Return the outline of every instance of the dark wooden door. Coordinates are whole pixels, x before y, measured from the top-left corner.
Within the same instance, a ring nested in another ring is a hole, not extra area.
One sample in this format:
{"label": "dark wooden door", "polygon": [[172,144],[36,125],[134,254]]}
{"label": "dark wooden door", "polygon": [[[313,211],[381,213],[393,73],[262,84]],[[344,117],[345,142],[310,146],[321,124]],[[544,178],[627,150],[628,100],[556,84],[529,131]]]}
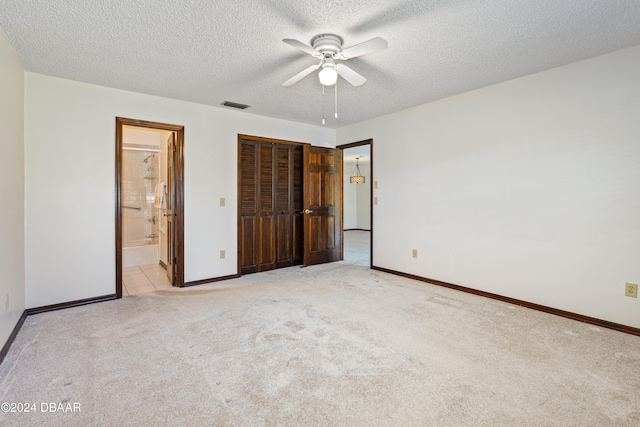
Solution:
{"label": "dark wooden door", "polygon": [[302,263],[303,233],[302,211],[303,207],[303,167],[302,162],[303,152],[301,146],[293,145],[277,144],[275,148],[276,157],[275,168],[275,205],[276,227],[276,268],[286,267]]}
{"label": "dark wooden door", "polygon": [[310,146],[305,146],[303,160],[304,172],[303,176],[304,182],[304,256],[303,265],[307,266],[341,260],[343,259],[342,225],[342,154],[340,149],[333,149]]}
{"label": "dark wooden door", "polygon": [[266,142],[257,144],[258,153],[258,163],[257,176],[258,186],[257,227],[256,231],[257,265],[257,271],[262,271],[274,269],[276,265],[276,236],[274,202],[275,193],[274,190],[274,162],[275,158],[274,154],[275,148],[274,144]]}
{"label": "dark wooden door", "polygon": [[257,186],[256,173],[258,164],[255,144],[250,141],[240,140],[238,150],[238,193],[239,203],[238,240],[238,252],[240,273],[245,274],[257,271],[255,256],[255,235],[256,231],[257,193]]}
{"label": "dark wooden door", "polygon": [[242,274],[251,273],[258,271],[258,261],[256,243],[257,239],[258,221],[258,182],[259,160],[258,145],[253,141],[249,141],[241,140],[239,146],[239,242],[239,259],[240,269]]}
{"label": "dark wooden door", "polygon": [[302,147],[298,145],[286,144],[250,139],[240,139],[239,148],[239,266],[241,274],[270,270],[302,263],[302,247],[303,242],[302,221],[303,189]]}

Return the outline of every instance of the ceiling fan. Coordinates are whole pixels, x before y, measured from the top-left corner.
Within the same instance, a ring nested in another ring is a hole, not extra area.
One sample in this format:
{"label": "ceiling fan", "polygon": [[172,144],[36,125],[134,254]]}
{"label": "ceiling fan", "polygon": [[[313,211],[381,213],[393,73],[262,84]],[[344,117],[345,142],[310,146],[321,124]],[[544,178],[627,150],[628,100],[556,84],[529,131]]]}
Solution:
{"label": "ceiling fan", "polygon": [[366,82],[366,78],[361,75],[346,65],[336,61],[344,61],[381,50],[387,48],[388,44],[383,38],[377,37],[342,50],[343,39],[339,36],[334,34],[321,34],[314,37],[311,41],[311,46],[305,44],[295,39],[283,39],[284,42],[320,60],[320,62],[305,69],[283,83],[283,87],[288,87],[293,85],[320,68],[319,77],[321,83],[326,86],[330,86],[336,83],[338,74],[353,86],[360,86]]}

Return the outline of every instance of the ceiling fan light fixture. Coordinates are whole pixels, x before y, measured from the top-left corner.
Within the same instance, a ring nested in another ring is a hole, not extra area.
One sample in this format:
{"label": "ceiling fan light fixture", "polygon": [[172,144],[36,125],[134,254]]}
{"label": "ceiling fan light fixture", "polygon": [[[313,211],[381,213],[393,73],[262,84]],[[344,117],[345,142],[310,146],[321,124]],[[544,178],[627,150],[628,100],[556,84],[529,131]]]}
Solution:
{"label": "ceiling fan light fixture", "polygon": [[335,84],[337,80],[338,74],[332,64],[326,63],[328,64],[324,64],[322,69],[319,73],[319,79],[321,83],[325,86],[331,86]]}

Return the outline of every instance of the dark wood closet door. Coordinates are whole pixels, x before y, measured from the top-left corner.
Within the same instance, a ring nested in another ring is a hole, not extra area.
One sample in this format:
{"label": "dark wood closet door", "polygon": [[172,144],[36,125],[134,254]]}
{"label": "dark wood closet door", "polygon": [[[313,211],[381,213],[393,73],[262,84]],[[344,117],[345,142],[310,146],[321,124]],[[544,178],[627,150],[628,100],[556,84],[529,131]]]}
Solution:
{"label": "dark wood closet door", "polygon": [[276,240],[277,268],[290,266],[302,263],[302,196],[303,192],[302,181],[302,148],[298,146],[276,145],[276,187],[275,206],[276,224]]}
{"label": "dark wood closet door", "polygon": [[297,265],[302,264],[304,255],[304,229],[303,220],[304,198],[304,179],[303,156],[303,146],[297,146],[292,148],[293,166],[292,165],[293,175],[293,188],[292,207],[293,229],[292,233],[293,247],[292,261],[293,265]]}
{"label": "dark wood closet door", "polygon": [[239,225],[239,262],[241,274],[253,273],[257,271],[257,258],[256,243],[257,239],[258,185],[257,175],[258,167],[258,159],[257,146],[254,141],[249,141],[241,140],[239,147],[239,196],[240,200],[239,207],[240,218]]}
{"label": "dark wood closet door", "polygon": [[259,155],[258,174],[259,178],[258,195],[258,214],[257,239],[256,246],[258,250],[257,271],[273,270],[276,266],[276,229],[274,205],[274,198],[275,194],[274,187],[275,176],[274,175],[275,145],[271,143],[261,143],[259,146]]}
{"label": "dark wood closet door", "polygon": [[239,257],[240,273],[244,274],[301,264],[303,257],[303,221],[302,217],[303,199],[303,151],[301,145],[283,144],[241,138],[239,146]]}

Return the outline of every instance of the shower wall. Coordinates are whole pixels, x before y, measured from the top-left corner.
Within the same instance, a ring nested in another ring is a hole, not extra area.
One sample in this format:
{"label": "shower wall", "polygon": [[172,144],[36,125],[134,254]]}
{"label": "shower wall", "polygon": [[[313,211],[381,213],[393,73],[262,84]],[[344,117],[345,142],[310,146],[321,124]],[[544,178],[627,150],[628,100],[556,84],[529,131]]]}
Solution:
{"label": "shower wall", "polygon": [[159,211],[153,208],[155,196],[155,186],[159,181],[159,153],[152,151],[144,151],[129,149],[125,147],[123,151],[122,191],[122,205],[123,247],[130,247],[158,243],[159,225]]}

